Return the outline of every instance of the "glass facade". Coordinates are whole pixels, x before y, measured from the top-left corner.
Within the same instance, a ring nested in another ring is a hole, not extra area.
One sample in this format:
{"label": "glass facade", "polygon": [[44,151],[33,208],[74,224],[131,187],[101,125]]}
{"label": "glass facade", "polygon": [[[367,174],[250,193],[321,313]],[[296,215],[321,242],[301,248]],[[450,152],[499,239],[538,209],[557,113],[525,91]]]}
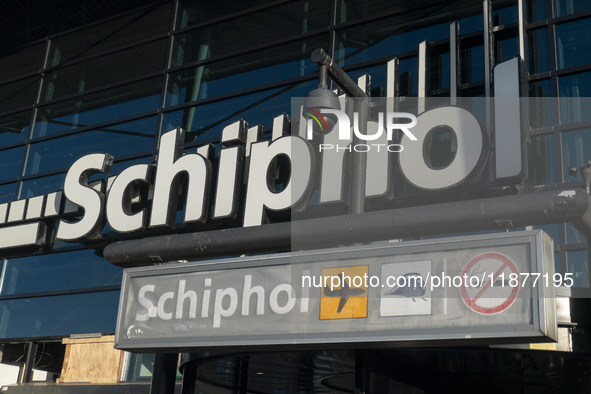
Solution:
{"label": "glass facade", "polygon": [[[386,95],[386,63],[396,56],[400,62],[400,96],[418,95],[418,44],[427,40],[430,59],[427,96],[449,97],[450,88],[450,54],[449,23],[459,21],[459,96],[476,97],[485,95],[485,49],[481,3],[467,0],[452,2],[423,0],[416,2],[370,0],[263,1],[228,2],[214,5],[204,2],[177,0],[134,5],[131,11],[23,45],[0,58],[0,203],[61,190],[67,169],[77,159],[88,153],[105,152],[115,156],[113,175],[134,163],[152,163],[160,134],[179,126],[191,133],[186,149],[219,141],[223,126],[242,117],[252,125],[260,123],[269,134],[273,116],[290,111],[291,97],[302,97],[317,86],[317,67],[310,61],[310,53],[319,46],[329,50],[330,54],[353,78],[369,72],[372,76],[372,95]],[[525,47],[529,97],[556,98],[533,108],[527,186],[560,185],[582,185],[581,177],[568,174],[568,166],[580,167],[591,155],[591,112],[587,110],[591,93],[591,6],[583,0],[527,0]],[[121,270],[95,254],[95,249],[63,242],[30,257],[25,252],[3,257],[0,296],[0,339],[55,336],[86,332],[114,332]],[[585,238],[567,223],[543,227],[554,239],[559,271],[574,273],[576,287],[589,288],[589,267]],[[519,14],[516,0],[492,0],[492,60],[497,63],[519,55]]]}

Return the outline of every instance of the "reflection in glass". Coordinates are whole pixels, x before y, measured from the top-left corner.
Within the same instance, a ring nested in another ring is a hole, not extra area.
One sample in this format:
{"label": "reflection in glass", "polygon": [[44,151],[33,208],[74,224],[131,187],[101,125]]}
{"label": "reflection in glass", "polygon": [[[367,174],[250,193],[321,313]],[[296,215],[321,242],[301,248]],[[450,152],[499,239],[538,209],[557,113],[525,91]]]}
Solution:
{"label": "reflection in glass", "polygon": [[526,2],[527,11],[526,9],[527,15],[527,22],[534,22],[544,20],[548,18],[548,16],[546,4],[546,0],[530,0]]}
{"label": "reflection in glass", "polygon": [[311,74],[317,71],[317,66],[310,60],[310,53],[317,48],[324,48],[328,46],[327,35],[309,38],[304,42],[293,43],[254,53],[243,55],[170,74],[166,99],[166,106],[171,106],[241,90],[300,76]]}
{"label": "reflection in glass", "polygon": [[41,68],[44,57],[46,42],[27,46],[18,50],[18,51],[5,55],[0,58],[0,81],[7,80],[29,73],[38,71]]}
{"label": "reflection in glass", "polygon": [[530,124],[533,129],[545,127],[553,125],[554,122],[553,107],[556,98],[552,97],[552,93],[551,80],[549,79],[530,82],[529,87],[529,102]]}
{"label": "reflection in glass", "polygon": [[177,127],[181,127],[187,131],[190,131],[196,142],[215,142],[220,138],[222,129],[226,126],[242,118],[252,125],[261,124],[266,130],[270,130],[274,117],[291,111],[291,97],[305,97],[308,92],[317,87],[317,80],[291,85],[281,88],[277,88],[229,99],[219,102],[214,102],[164,114],[162,124],[162,133]]}
{"label": "reflection in glass", "polygon": [[418,92],[418,58],[416,57],[405,59],[400,61],[400,83],[399,87],[400,91],[400,96],[416,96]]}
{"label": "reflection in glass", "polygon": [[10,115],[0,118],[0,146],[24,141],[29,135],[32,111],[28,111]]}
{"label": "reflection in glass", "polygon": [[547,224],[545,225],[541,225],[533,226],[534,229],[540,229],[546,232],[553,240],[555,244],[559,244],[560,242],[560,230],[559,226],[563,225],[561,224]]}
{"label": "reflection in glass", "polygon": [[585,11],[591,9],[591,3],[587,1],[577,0],[553,0],[554,4],[554,16],[558,17],[580,12]]}
{"label": "reflection in glass", "polygon": [[566,253],[567,255],[568,267],[567,272],[572,273],[572,277],[574,282],[574,287],[583,288],[589,288],[589,277],[588,262],[587,253],[584,249],[580,251],[570,251]]}
{"label": "reflection in glass", "polygon": [[[456,3],[430,2],[423,6],[385,19],[372,21],[365,24],[347,28],[337,31],[334,59],[342,66],[348,65],[360,62],[374,60],[382,57],[386,54],[394,56],[411,51],[417,51],[419,43],[426,40],[432,42],[444,39],[449,39],[449,23],[456,20],[482,14],[482,9],[480,4],[470,2],[464,7],[458,8]],[[361,10],[365,6],[359,6]]]}
{"label": "reflection in glass", "polygon": [[150,7],[95,25],[52,39],[49,52],[46,68],[53,67],[70,61],[79,59],[154,36],[168,31],[170,20],[170,10],[171,4],[162,4],[164,5]]}
{"label": "reflection in glass", "polygon": [[470,83],[484,81],[484,46],[481,44],[476,46],[466,47],[461,46],[460,55],[461,83]]}
{"label": "reflection in glass", "polygon": [[507,39],[495,41],[495,53],[496,63],[500,63],[506,60],[510,59],[519,55],[519,42],[517,37],[512,37]]}
{"label": "reflection in glass", "polygon": [[556,25],[556,53],[557,67],[560,69],[591,63],[591,19],[583,19],[577,21]]}
{"label": "reflection in glass", "polygon": [[157,124],[156,116],[149,118],[88,131],[81,133],[31,144],[25,172],[29,175],[52,170],[66,169],[78,159],[86,154],[100,152],[110,154],[116,158],[153,150]]}
{"label": "reflection in glass", "polygon": [[566,243],[569,244],[585,243],[587,242],[584,236],[573,226],[569,223],[566,223]]}
{"label": "reflection in glass", "polygon": [[329,0],[289,3],[266,9],[254,13],[193,30],[189,32],[176,35],[174,41],[174,48],[172,56],[172,65],[175,66],[208,59],[263,44],[268,44],[278,39],[301,34],[324,27],[329,21]]}
{"label": "reflection in glass", "polygon": [[62,68],[46,74],[44,78],[41,96],[41,101],[48,101],[69,95],[85,92],[103,86],[134,78],[142,75],[159,71],[165,66],[165,53],[167,40],[163,39],[149,44],[136,46],[130,49],[93,59],[85,62]]}
{"label": "reflection in glass", "polygon": [[192,0],[181,0],[179,5],[178,16],[176,22],[176,29],[179,29],[205,22],[228,15],[273,2],[273,0],[246,0],[234,2],[196,2]]}
{"label": "reflection in glass", "polygon": [[16,196],[17,188],[18,184],[15,182],[16,183],[12,183],[0,186],[0,203],[4,203],[16,200]]}
{"label": "reflection in glass", "polygon": [[566,76],[558,78],[560,103],[560,120],[561,124],[565,124],[584,121],[591,120],[591,111],[588,110],[591,103],[591,72],[585,72]]}
{"label": "reflection in glass", "polygon": [[147,381],[151,380],[154,363],[154,354],[147,353],[145,354],[130,353],[128,363],[127,374],[125,377],[125,381]]}
{"label": "reflection in glass", "polygon": [[428,86],[431,91],[439,89],[445,89],[450,87],[450,67],[449,52],[436,54],[434,53],[431,54],[429,65],[430,69]]}
{"label": "reflection in glass", "polygon": [[117,318],[117,309],[120,291],[103,292],[45,297],[37,297],[0,301],[0,338],[24,338],[54,336],[67,336],[72,334],[101,332],[106,333],[114,332]]}
{"label": "reflection in glass", "polygon": [[121,283],[122,269],[111,264],[96,255],[92,249],[80,251],[30,256],[21,258],[9,259],[5,262],[4,275],[0,294],[4,295],[13,294],[19,294],[102,286],[109,285],[117,285]]}
{"label": "reflection in glass", "polygon": [[21,199],[47,194],[58,191],[63,190],[63,187],[66,174],[65,173],[57,175],[44,177],[23,181],[20,194]]}
{"label": "reflection in glass", "polygon": [[504,25],[518,22],[518,17],[519,17],[517,4],[517,0],[492,0],[492,15],[493,25],[496,26]]}
{"label": "reflection in glass", "polygon": [[[386,54],[393,56],[406,52],[418,50],[418,45],[427,38],[434,40],[449,36],[449,28],[448,24],[433,25],[428,27],[420,28],[421,24],[417,24],[416,30],[408,32],[410,26],[396,18],[371,23],[371,29],[363,25],[336,31],[336,44],[334,60],[341,66],[349,65],[381,58]],[[416,26],[413,20],[413,27]]]}
{"label": "reflection in glass", "polygon": [[0,113],[26,106],[32,106],[36,101],[40,78],[37,76],[33,76],[28,78],[9,83],[4,85],[0,85]]}
{"label": "reflection in glass", "polygon": [[151,79],[127,85],[65,101],[39,108],[33,132],[33,137],[38,137],[73,130],[77,128],[109,121],[158,109],[160,102],[162,77],[157,77]]}
{"label": "reflection in glass", "polygon": [[572,175],[568,175],[568,167],[573,166],[579,168],[584,165],[587,159],[591,159],[591,130],[588,129],[566,132],[562,132],[562,145],[563,171],[564,181],[567,182],[583,181],[579,173]]}
{"label": "reflection in glass", "polygon": [[17,148],[0,151],[0,180],[9,179],[18,177],[21,173],[22,166],[24,158],[25,147],[19,147]]}
{"label": "reflection in glass", "polygon": [[554,144],[554,139],[552,134],[547,135],[536,135],[531,137],[531,143],[528,149],[528,176],[526,180],[527,184],[532,186],[556,183],[556,164]]}
{"label": "reflection in glass", "polygon": [[529,58],[528,67],[529,65],[529,72],[533,74],[545,72],[550,70],[550,56],[548,38],[548,32],[546,28],[540,29],[528,32]]}

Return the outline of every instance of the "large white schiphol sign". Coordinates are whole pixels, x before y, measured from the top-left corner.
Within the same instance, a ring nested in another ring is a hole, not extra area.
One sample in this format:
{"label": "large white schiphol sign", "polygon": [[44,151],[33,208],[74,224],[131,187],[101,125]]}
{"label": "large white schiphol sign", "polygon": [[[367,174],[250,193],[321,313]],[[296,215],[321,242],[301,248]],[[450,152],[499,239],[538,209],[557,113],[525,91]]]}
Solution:
{"label": "large white schiphol sign", "polygon": [[[98,238],[106,223],[115,233],[128,234],[186,224],[198,229],[201,224],[232,220],[245,227],[257,226],[269,222],[268,215],[307,209],[313,191],[318,191],[316,204],[328,204],[346,201],[348,192],[344,186],[348,171],[345,162],[348,153],[368,151],[366,198],[395,199],[393,172],[394,166],[410,186],[428,193],[457,188],[481,176],[484,168],[488,169],[485,177],[488,182],[519,181],[524,171],[523,137],[519,104],[519,66],[517,58],[496,66],[497,79],[514,80],[504,95],[516,99],[501,109],[500,101],[494,112],[496,129],[488,130],[470,110],[458,106],[439,106],[416,114],[384,110],[363,131],[356,114],[348,113],[345,108],[329,110],[298,107],[300,113],[308,111],[308,118],[294,123],[284,114],[274,118],[271,140],[262,140],[260,126],[251,127],[242,119],[223,128],[219,152],[210,145],[197,148],[193,153],[184,151],[184,131],[179,128],[162,133],[156,163],[132,165],[116,176],[108,177],[114,158],[106,152],[90,154],[78,159],[68,170],[62,191],[0,205],[0,249],[52,244],[53,238],[70,242],[81,242]],[[433,143],[429,137],[435,129],[446,129],[451,139],[449,162],[436,167],[430,162],[428,145]],[[289,170],[282,189],[276,190],[267,178],[281,157],[289,159]],[[323,136],[319,144],[311,131],[315,124],[322,125],[328,116],[334,116],[337,121],[332,131]],[[106,181],[91,182],[91,176],[102,174]],[[184,209],[184,216],[178,224],[176,218],[179,208]],[[179,194],[184,194],[184,207],[178,207]],[[361,144],[351,144],[355,135]],[[504,91],[499,86],[497,95]]]}
{"label": "large white schiphol sign", "polygon": [[553,273],[553,247],[551,239],[541,230],[483,235],[399,243],[236,258],[217,261],[215,265],[197,262],[125,269],[116,334],[116,348],[131,350],[152,350],[160,348],[217,348],[243,346],[286,346],[321,343],[325,346],[359,343],[369,346],[402,341],[466,341],[473,344],[523,342],[551,341],[556,339],[554,288],[573,281]]}

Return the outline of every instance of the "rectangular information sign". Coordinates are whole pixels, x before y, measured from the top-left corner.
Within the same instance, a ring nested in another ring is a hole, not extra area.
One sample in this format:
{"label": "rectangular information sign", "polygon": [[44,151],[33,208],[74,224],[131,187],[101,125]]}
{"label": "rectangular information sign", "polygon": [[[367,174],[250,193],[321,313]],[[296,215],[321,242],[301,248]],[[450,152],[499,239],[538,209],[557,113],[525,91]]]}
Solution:
{"label": "rectangular information sign", "polygon": [[345,346],[350,347],[391,346],[424,343],[443,345],[461,341],[477,344],[524,343],[556,340],[555,287],[572,285],[572,278],[554,273],[554,256],[552,240],[542,231],[517,232],[379,244],[195,262],[166,264],[125,270],[120,302],[115,344],[118,349],[145,351],[168,349],[184,350],[256,347],[264,349],[319,344],[325,347]]}

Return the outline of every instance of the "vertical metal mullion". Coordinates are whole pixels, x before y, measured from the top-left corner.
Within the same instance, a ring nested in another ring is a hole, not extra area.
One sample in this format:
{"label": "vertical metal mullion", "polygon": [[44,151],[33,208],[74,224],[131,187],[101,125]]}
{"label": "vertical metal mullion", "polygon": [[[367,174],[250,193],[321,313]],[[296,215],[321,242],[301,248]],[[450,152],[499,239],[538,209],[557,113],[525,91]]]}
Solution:
{"label": "vertical metal mullion", "polygon": [[386,89],[387,105],[387,112],[397,112],[398,108],[397,102],[400,96],[400,63],[398,58],[395,58],[387,63],[387,81],[388,81]]}
{"label": "vertical metal mullion", "polygon": [[362,349],[355,352],[355,394],[364,394],[369,392],[369,383],[367,365],[366,361],[365,354]]}
{"label": "vertical metal mullion", "polygon": [[172,10],[168,34],[168,43],[167,43],[165,64],[162,79],[161,100],[158,112],[157,131],[153,149],[155,152],[158,148],[159,140],[162,133],[163,117],[163,109],[165,108],[166,96],[168,86],[169,76],[168,70],[170,69],[172,56],[174,35],[173,34],[178,16],[179,4],[179,0],[174,0]]}
{"label": "vertical metal mullion", "polygon": [[155,356],[151,383],[150,386],[150,394],[174,394],[176,381],[176,367],[178,363],[178,354],[174,353],[156,353]]}
{"label": "vertical metal mullion", "polygon": [[37,343],[31,341],[27,342],[28,346],[27,348],[25,364],[22,371],[20,382],[23,383],[31,383],[33,374],[33,369],[35,365],[35,358],[37,347]]}
{"label": "vertical metal mullion", "polygon": [[[337,5],[337,0],[331,0],[330,4],[331,10],[330,8],[330,13],[328,45],[327,51],[332,59],[335,59],[336,35],[335,25],[337,24],[337,16],[338,8],[337,10],[338,3]],[[332,89],[332,79],[330,84],[329,89]]]}
{"label": "vertical metal mullion", "polygon": [[518,15],[519,33],[519,53],[522,61],[528,61],[527,54],[527,47],[526,43],[527,41],[526,18],[526,6],[524,0],[518,0],[518,11],[519,17]]}
{"label": "vertical metal mullion", "polygon": [[451,105],[457,105],[457,98],[459,94],[459,66],[460,62],[459,55],[459,24],[456,22],[452,22],[450,25],[450,83],[450,101]]}
{"label": "vertical metal mullion", "polygon": [[[485,60],[484,58],[485,76],[485,97],[488,98],[492,97],[491,90],[493,49],[492,20],[492,9],[491,0],[483,0],[483,24],[484,46],[484,52]],[[490,111],[487,111],[487,126],[490,126],[489,122],[490,120]]]}
{"label": "vertical metal mullion", "polygon": [[424,41],[419,44],[418,63],[418,94],[417,111],[419,115],[424,112],[426,108],[425,98],[427,97],[427,89],[428,61],[429,63],[428,54],[428,45],[427,41]]}

